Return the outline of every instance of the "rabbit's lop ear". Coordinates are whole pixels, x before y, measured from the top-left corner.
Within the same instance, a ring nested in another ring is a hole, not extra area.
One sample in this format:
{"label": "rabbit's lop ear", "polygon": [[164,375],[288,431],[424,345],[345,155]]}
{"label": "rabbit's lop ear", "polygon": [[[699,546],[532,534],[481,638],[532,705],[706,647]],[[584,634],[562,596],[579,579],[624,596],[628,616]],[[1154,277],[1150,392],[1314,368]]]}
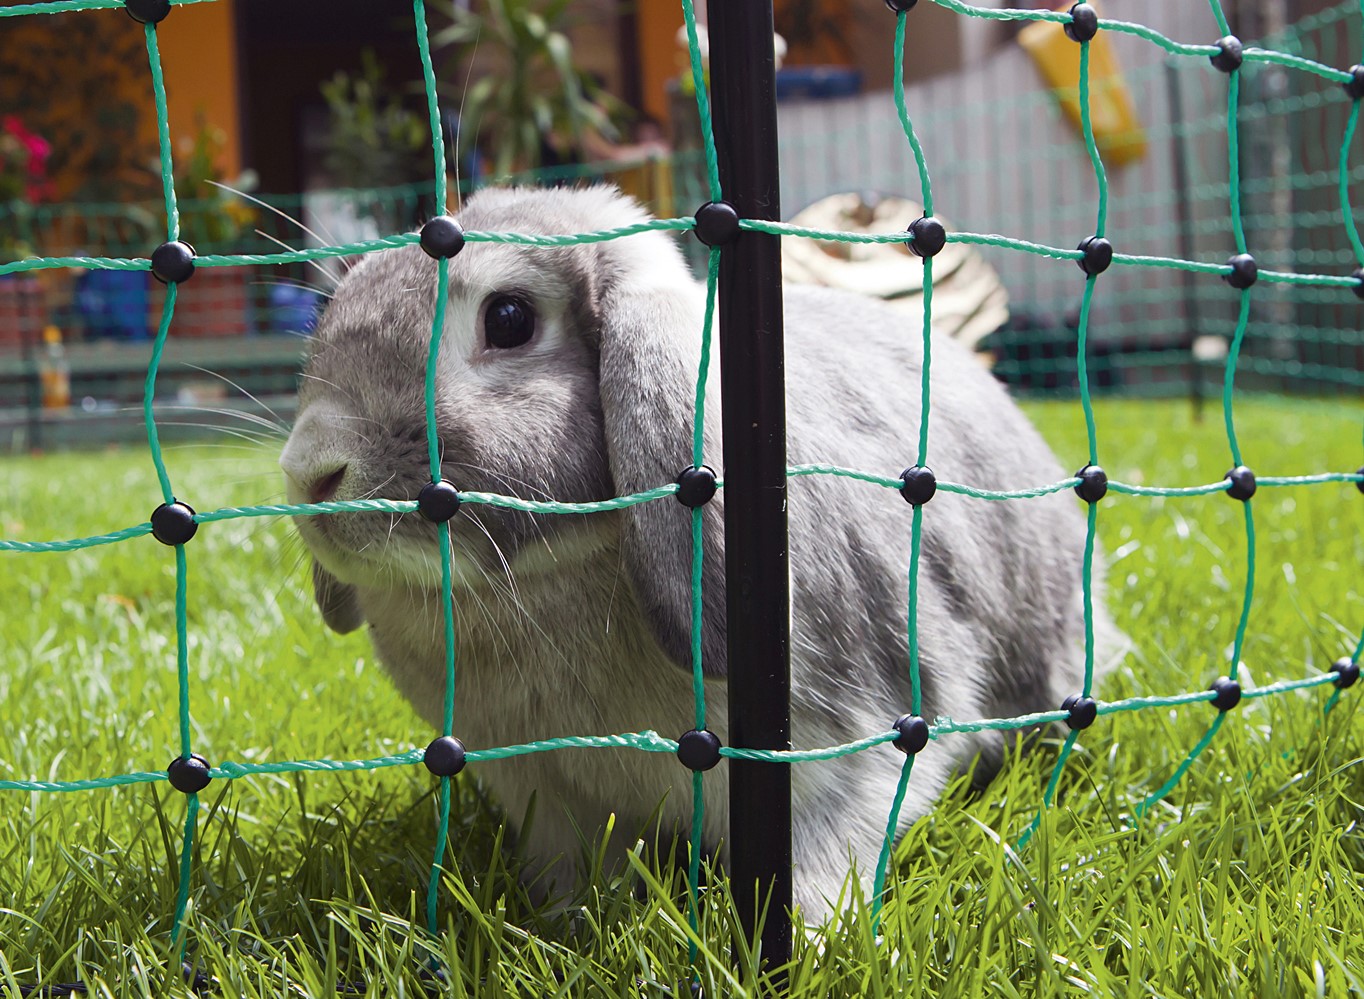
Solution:
{"label": "rabbit's lop ear", "polygon": [[[601,254],[599,387],[608,457],[617,495],[628,495],[671,483],[692,463],[693,415],[706,298],[669,239],[653,233],[620,241],[619,250]],[[623,513],[622,559],[644,618],[656,641],[680,668],[692,669],[692,511],[672,496],[628,507]],[[702,508],[703,563],[702,660],[708,677],[725,673],[723,534],[721,497],[719,493]],[[706,407],[705,462],[718,470],[720,463],[718,404]],[[718,364],[712,363],[711,382],[718,383]]]}
{"label": "rabbit's lop ear", "polygon": [[315,598],[324,621],[332,630],[340,634],[352,632],[365,622],[355,587],[340,581],[333,576],[314,558],[312,565],[312,574]]}

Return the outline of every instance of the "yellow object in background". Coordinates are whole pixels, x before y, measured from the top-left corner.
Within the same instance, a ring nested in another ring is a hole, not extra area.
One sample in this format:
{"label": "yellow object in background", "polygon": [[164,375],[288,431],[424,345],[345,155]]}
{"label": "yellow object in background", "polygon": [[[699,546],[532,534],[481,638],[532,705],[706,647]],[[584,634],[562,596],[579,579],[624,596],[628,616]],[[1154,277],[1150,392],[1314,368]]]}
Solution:
{"label": "yellow object in background", "polygon": [[[1129,90],[1120,70],[1109,39],[1102,30],[1089,43],[1090,116],[1095,140],[1106,165],[1119,166],[1143,158],[1146,150],[1146,137]],[[1019,42],[1032,58],[1045,81],[1055,93],[1068,120],[1080,131],[1081,121],[1079,94],[1081,46],[1066,36],[1062,23],[1037,20],[1019,33]]]}
{"label": "yellow object in background", "polygon": [[41,404],[44,409],[64,409],[70,406],[71,399],[70,384],[70,369],[63,348],[61,332],[55,325],[47,325],[43,331],[44,350],[38,362],[41,390]]}

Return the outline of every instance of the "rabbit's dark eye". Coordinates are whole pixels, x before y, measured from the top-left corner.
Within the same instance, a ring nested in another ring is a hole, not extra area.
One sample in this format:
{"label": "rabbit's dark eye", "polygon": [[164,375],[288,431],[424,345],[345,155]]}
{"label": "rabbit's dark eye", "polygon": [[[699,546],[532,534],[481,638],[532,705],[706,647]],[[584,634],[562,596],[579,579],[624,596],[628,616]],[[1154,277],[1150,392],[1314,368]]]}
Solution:
{"label": "rabbit's dark eye", "polygon": [[535,314],[533,308],[521,299],[509,296],[498,296],[489,301],[484,318],[486,344],[492,348],[505,349],[521,346],[530,341],[535,331]]}

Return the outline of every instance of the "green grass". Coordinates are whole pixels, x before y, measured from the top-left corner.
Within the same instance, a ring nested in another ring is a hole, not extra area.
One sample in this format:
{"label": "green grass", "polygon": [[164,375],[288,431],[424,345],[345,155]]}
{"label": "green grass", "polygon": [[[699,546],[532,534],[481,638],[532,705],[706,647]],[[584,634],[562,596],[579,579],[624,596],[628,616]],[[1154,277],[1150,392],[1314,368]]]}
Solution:
{"label": "green grass", "polygon": [[[1138,822],[1132,808],[1167,778],[1216,715],[1206,704],[1109,715],[1083,735],[1059,785],[1059,801],[1024,852],[1012,847],[1035,814],[1059,744],[1054,737],[1011,766],[980,798],[959,787],[909,832],[899,850],[879,941],[863,907],[797,940],[789,991],[798,996],[985,995],[1339,995],[1364,988],[1364,967],[1353,954],[1364,933],[1364,741],[1357,718],[1357,687],[1323,720],[1329,687],[1242,703],[1175,791]],[[345,982],[372,996],[420,995],[433,957],[450,971],[439,992],[449,996],[672,995],[689,972],[681,880],[646,857],[626,878],[598,878],[575,898],[537,909],[516,881],[519,859],[493,805],[461,777],[440,910],[448,931],[433,941],[420,929],[435,823],[433,780],[417,765],[367,773],[262,776],[215,782],[203,796],[189,917],[189,955],[225,996],[329,995]],[[144,538],[74,554],[0,554],[0,778],[68,779],[163,768],[177,747],[172,552]],[[249,519],[206,526],[189,547],[189,623],[194,747],[215,761],[374,757],[424,744],[430,734],[374,664],[364,637],[325,633],[310,602],[301,548],[285,523]],[[186,995],[171,939],[184,809],[181,795],[160,784],[65,794],[0,792],[0,995],[17,995],[19,985],[84,980],[100,996]],[[1100,535],[1111,557],[1110,603],[1138,649],[1099,692],[1106,698],[1199,690],[1226,670],[1246,571],[1241,504],[1216,495],[1168,500],[1113,496],[1100,506]],[[1243,661],[1253,684],[1314,675],[1354,649],[1364,624],[1364,499],[1351,484],[1265,489],[1253,501],[1259,550],[1255,599]],[[146,449],[10,460],[0,466],[0,538],[49,541],[140,523],[160,498]],[[1179,486],[1216,481],[1231,463],[1219,413],[1195,424],[1185,402],[1099,404],[1100,461],[1120,481]],[[1363,460],[1364,406],[1249,399],[1238,402],[1238,429],[1246,460],[1261,476],[1355,470]],[[169,451],[171,481],[200,509],[276,499],[280,490],[269,449]],[[721,882],[707,891],[700,933],[700,974],[707,996],[757,995],[760,987]],[[1068,465],[1084,464],[1084,425],[1075,404],[1036,404],[1030,410]]]}

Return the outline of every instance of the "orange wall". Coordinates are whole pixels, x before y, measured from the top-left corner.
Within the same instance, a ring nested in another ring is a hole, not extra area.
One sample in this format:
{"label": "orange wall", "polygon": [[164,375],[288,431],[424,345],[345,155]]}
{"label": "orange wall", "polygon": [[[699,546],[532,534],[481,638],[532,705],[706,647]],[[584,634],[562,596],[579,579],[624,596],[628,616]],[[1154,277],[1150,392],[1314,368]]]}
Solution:
{"label": "orange wall", "polygon": [[679,61],[682,50],[676,45],[675,34],[685,21],[679,4],[655,2],[640,4],[638,14],[638,40],[643,104],[645,111],[659,121],[666,123],[670,117],[665,87],[666,80],[677,76],[683,65]]}
{"label": "orange wall", "polygon": [[[0,43],[0,94],[32,92],[31,81],[51,78],[55,81],[34,107],[0,98],[0,109],[17,114],[67,159],[68,168],[52,177],[58,199],[68,199],[93,170],[89,150],[99,142],[95,114],[132,108],[142,149],[132,155],[128,175],[114,179],[131,189],[152,183],[142,164],[156,155],[156,122],[151,79],[142,28],[121,9],[100,9],[46,16],[8,18]],[[230,178],[241,172],[233,0],[176,6],[156,30],[166,86],[173,152],[196,134],[196,112],[202,108],[206,121],[226,134],[220,169]]]}
{"label": "orange wall", "polygon": [[200,3],[174,7],[171,13],[158,27],[158,44],[165,76],[173,151],[178,153],[185,141],[191,141],[197,130],[195,117],[202,110],[208,123],[223,130],[227,137],[219,165],[227,179],[235,178],[242,169],[239,135],[240,112],[238,105],[237,57],[233,21],[235,0],[219,0],[213,3]]}

